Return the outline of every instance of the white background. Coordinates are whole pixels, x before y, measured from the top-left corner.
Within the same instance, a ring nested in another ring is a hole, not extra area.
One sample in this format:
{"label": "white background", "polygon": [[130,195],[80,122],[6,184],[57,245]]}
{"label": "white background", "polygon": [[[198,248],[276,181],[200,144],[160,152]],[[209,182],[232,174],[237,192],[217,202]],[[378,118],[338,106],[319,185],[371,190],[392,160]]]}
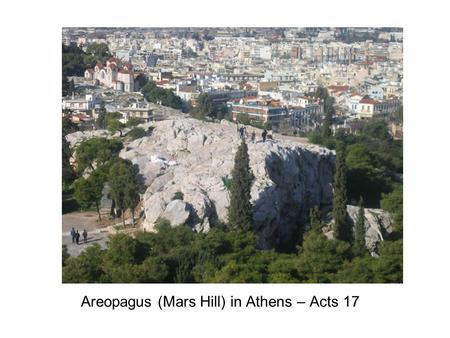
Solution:
{"label": "white background", "polygon": [[[0,334],[4,337],[238,337],[381,337],[448,337],[449,226],[447,214],[449,207],[448,94],[448,12],[438,0],[417,3],[394,1],[233,1],[148,1],[14,1],[2,3],[0,65],[1,162],[0,301]],[[62,26],[295,26],[300,27],[315,26],[404,27],[404,55],[405,77],[404,86],[405,150],[404,285],[61,285],[60,125],[61,31]],[[314,295],[344,298],[348,294],[361,296],[357,308],[310,309],[305,306],[285,309],[229,309],[222,312],[214,309],[183,309],[161,312],[154,308],[136,311],[80,308],[82,297],[149,297],[154,301],[161,294],[198,298],[202,294],[222,294],[245,298],[250,295],[307,299]]]}

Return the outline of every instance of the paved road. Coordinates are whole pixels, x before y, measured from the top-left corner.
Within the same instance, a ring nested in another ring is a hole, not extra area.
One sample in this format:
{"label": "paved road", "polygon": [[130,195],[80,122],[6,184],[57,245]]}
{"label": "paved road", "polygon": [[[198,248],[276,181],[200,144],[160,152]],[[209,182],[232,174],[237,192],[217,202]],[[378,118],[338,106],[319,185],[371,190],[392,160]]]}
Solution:
{"label": "paved road", "polygon": [[[105,248],[108,234],[103,226],[97,223],[97,212],[74,212],[72,213],[64,214],[62,217],[62,244],[67,244],[68,251],[71,256],[77,256],[86,248],[95,243],[99,244],[101,247]],[[81,235],[79,245],[72,243],[72,239],[70,233],[70,229],[73,227],[80,232],[80,236],[85,228],[88,233],[87,243],[84,243]]]}

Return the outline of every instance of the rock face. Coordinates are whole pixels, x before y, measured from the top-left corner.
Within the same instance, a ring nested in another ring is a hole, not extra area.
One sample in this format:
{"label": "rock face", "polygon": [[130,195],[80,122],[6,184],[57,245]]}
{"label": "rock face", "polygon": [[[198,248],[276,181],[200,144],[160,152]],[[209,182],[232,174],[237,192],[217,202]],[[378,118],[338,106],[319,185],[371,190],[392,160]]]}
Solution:
{"label": "rock face", "polygon": [[[365,238],[366,246],[372,255],[376,255],[380,243],[393,232],[393,224],[389,213],[381,209],[375,209],[365,208],[364,216],[365,220],[364,224],[366,232]],[[357,206],[347,205],[348,220],[350,221],[354,231],[358,216],[359,207]],[[325,229],[325,235],[329,238],[333,238],[332,220]]]}
{"label": "rock face", "polygon": [[187,204],[180,200],[173,200],[167,204],[166,208],[161,217],[167,219],[171,224],[173,226],[184,224],[189,220],[190,212]]}
{"label": "rock face", "polygon": [[[388,236],[392,233],[393,229],[392,221],[390,215],[386,212],[380,209],[372,209],[366,208],[364,213],[366,234],[365,238],[366,246],[372,254],[377,252],[378,244],[384,240]],[[353,226],[355,226],[358,217],[358,213],[359,207],[355,206],[347,205],[347,212],[350,220]]]}
{"label": "rock face", "polygon": [[92,131],[79,131],[66,135],[66,139],[69,143],[71,147],[73,147],[85,140],[96,137],[100,137],[111,138],[111,133],[106,130],[94,130]]}
{"label": "rock face", "polygon": [[[145,216],[143,227],[147,230],[153,230],[156,220],[161,217],[168,218],[172,224],[187,223],[198,231],[206,231],[217,222],[226,222],[229,203],[229,193],[224,183],[229,177],[234,164],[234,156],[240,143],[235,124],[224,121],[217,123],[204,122],[189,118],[175,117],[170,120],[155,122],[152,135],[131,142],[119,155],[123,158],[128,159],[137,164],[148,188],[142,197]],[[308,209],[315,205],[327,206],[332,202],[332,178],[334,167],[334,152],[318,146],[302,144],[286,140],[261,142],[261,130],[255,129],[257,142],[247,141],[251,168],[255,177],[251,192],[251,200],[254,212],[254,230],[259,236],[261,248],[275,247],[295,237],[299,226],[306,222]],[[183,200],[173,200],[177,192],[183,193]],[[253,128],[247,128],[249,134]]]}

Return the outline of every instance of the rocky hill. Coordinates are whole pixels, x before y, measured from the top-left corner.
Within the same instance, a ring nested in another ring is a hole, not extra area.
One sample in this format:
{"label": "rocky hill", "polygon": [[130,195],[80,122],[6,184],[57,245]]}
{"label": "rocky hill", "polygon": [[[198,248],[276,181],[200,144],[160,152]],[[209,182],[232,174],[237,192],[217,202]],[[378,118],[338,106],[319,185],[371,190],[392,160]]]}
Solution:
{"label": "rocky hill", "polygon": [[[207,231],[216,224],[227,222],[227,209],[229,205],[229,192],[227,187],[232,179],[230,174],[234,164],[234,156],[240,141],[237,131],[236,124],[225,121],[218,123],[205,122],[182,116],[173,116],[167,120],[140,125],[146,129],[151,126],[153,129],[151,135],[126,144],[119,156],[137,164],[147,188],[142,198],[144,220],[141,226],[148,231],[153,231],[156,222],[160,217],[169,220],[173,226],[180,224],[188,224],[198,231]],[[318,204],[326,210],[330,210],[332,199],[332,186],[335,156],[334,152],[326,148],[279,138],[262,142],[261,137],[261,130],[247,127],[248,135],[254,129],[257,135],[255,144],[247,139],[251,170],[255,177],[251,192],[251,201],[254,207],[254,230],[259,237],[259,242],[262,249],[290,245],[299,237],[299,230],[307,221],[309,208]],[[389,216],[380,209],[366,209],[366,245],[374,253],[379,242],[393,230]],[[76,146],[82,140],[93,137],[113,137],[110,133],[101,130],[75,133],[66,136],[72,146]],[[357,207],[348,206],[349,219],[355,224]],[[332,232],[329,227],[324,229],[328,237],[332,237]]]}
{"label": "rocky hill", "polygon": [[[154,123],[153,135],[132,142],[121,152],[120,156],[138,165],[148,187],[143,197],[145,220],[143,225],[146,230],[152,230],[157,219],[161,217],[168,219],[172,225],[187,223],[199,231],[207,231],[214,223],[227,221],[227,209],[229,205],[229,193],[227,187],[234,161],[234,156],[240,141],[235,124],[224,121],[220,123],[211,123],[189,118],[177,118]],[[290,240],[297,235],[299,226],[307,220],[308,209],[315,205],[330,206],[332,199],[332,179],[334,164],[334,152],[318,146],[301,144],[286,140],[279,140],[262,142],[260,134],[261,130],[255,129],[257,135],[255,144],[247,140],[251,168],[255,177],[251,192],[252,202],[254,206],[254,230],[259,236],[261,246],[265,248],[273,247]],[[253,129],[248,128],[248,134]]]}

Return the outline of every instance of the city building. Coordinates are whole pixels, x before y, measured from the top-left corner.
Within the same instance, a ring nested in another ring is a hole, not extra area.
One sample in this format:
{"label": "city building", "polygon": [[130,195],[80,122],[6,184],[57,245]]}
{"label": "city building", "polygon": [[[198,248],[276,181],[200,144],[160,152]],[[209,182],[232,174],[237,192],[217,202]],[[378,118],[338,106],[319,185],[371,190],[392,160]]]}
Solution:
{"label": "city building", "polygon": [[105,66],[99,62],[95,65],[94,69],[86,69],[84,76],[86,80],[94,81],[98,81],[102,85],[120,91],[129,92],[133,92],[135,87],[134,80],[133,66],[129,63],[124,63],[116,58],[112,58],[107,61]]}

